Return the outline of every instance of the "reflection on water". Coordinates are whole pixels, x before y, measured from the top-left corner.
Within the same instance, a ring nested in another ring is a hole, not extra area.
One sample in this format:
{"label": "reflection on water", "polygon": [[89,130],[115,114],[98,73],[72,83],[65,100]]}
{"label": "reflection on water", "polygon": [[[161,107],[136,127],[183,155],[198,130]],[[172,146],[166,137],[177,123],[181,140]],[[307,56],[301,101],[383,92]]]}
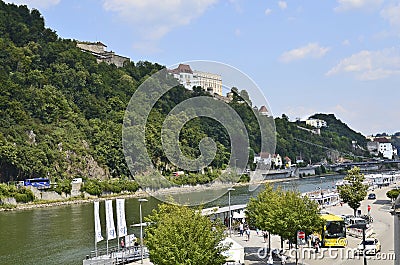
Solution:
{"label": "reflection on water", "polygon": [[[21,211],[0,213],[0,264],[42,264],[46,265],[55,264],[82,264],[82,260],[94,247],[94,237],[93,204],[81,204]],[[325,189],[333,187],[336,181],[343,178],[343,176],[332,176],[323,178],[318,177],[279,183],[275,183],[285,189],[295,189],[301,192],[311,191],[320,188]],[[140,234],[138,228],[131,228],[129,224],[139,223],[139,204],[137,199],[126,199],[126,220],[128,227],[128,233]],[[237,187],[231,193],[231,204],[241,204],[246,203],[250,197],[255,197],[260,191],[263,185],[256,190],[250,193],[247,186]],[[161,202],[153,198],[147,198],[150,200],[142,205],[143,215],[148,215]],[[224,206],[228,204],[227,193],[213,202],[206,203],[203,207]],[[103,232],[105,223],[104,202],[100,202],[100,215]],[[98,244],[98,248],[105,248],[107,242],[103,241]],[[196,199],[201,199],[202,193],[195,193],[190,196],[196,196]],[[117,240],[109,241],[110,246],[117,245]]]}

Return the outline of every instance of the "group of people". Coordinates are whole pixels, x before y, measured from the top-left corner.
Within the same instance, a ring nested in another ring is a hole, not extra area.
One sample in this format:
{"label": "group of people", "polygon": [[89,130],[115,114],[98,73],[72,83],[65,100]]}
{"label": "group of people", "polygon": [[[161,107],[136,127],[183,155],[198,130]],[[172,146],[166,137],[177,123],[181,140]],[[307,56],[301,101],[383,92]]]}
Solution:
{"label": "group of people", "polygon": [[[280,258],[281,263],[282,265],[286,264],[287,258],[283,253],[282,249],[279,253],[275,253],[275,255],[279,258]],[[270,251],[270,252],[267,259],[267,263],[268,265],[272,265],[274,263],[274,259],[273,258],[274,254],[273,251]]]}
{"label": "group of people", "polygon": [[245,234],[246,236],[246,240],[249,241],[250,239],[250,227],[248,225],[241,222],[239,225],[239,235],[242,236]]}
{"label": "group of people", "polygon": [[311,234],[310,234],[308,238],[309,247],[313,247],[314,248],[316,253],[318,253],[320,248],[321,242],[319,237],[315,235]]}

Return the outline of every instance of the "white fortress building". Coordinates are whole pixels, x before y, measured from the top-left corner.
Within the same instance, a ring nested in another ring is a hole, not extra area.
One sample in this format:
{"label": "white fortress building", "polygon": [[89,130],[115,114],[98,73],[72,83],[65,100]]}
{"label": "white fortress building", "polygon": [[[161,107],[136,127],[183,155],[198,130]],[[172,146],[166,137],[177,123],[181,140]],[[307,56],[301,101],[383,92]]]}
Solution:
{"label": "white fortress building", "polygon": [[306,122],[306,124],[311,126],[317,128],[327,127],[327,122],[323,120],[319,119],[308,119],[304,122]]}
{"label": "white fortress building", "polygon": [[178,64],[180,65],[176,68],[169,71],[187,90],[192,90],[194,86],[200,86],[206,91],[212,94],[216,94],[222,97],[222,80],[221,75],[205,72],[194,70],[191,69],[190,65],[184,64]]}
{"label": "white fortress building", "polygon": [[108,64],[114,64],[118,67],[123,67],[125,62],[129,62],[131,60],[127,57],[126,57],[116,54],[112,51],[106,51],[106,45],[100,42],[87,42],[77,41],[77,47],[81,49],[83,51],[88,52],[95,56],[97,61],[97,63],[104,62]]}

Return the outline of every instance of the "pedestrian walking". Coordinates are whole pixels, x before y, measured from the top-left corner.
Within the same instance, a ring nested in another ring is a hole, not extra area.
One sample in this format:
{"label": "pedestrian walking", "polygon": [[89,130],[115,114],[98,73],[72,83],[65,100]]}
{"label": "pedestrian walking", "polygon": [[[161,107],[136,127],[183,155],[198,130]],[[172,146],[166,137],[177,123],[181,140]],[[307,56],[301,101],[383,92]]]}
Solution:
{"label": "pedestrian walking", "polygon": [[250,239],[250,229],[248,226],[246,230],[246,236],[248,242]]}
{"label": "pedestrian walking", "polygon": [[270,252],[267,262],[268,265],[273,265],[273,264],[274,260],[273,262],[272,252]]}
{"label": "pedestrian walking", "polygon": [[315,247],[315,244],[316,236],[312,234],[311,237],[311,246],[314,247]]}
{"label": "pedestrian walking", "polygon": [[243,236],[244,231],[244,227],[243,223],[240,223],[239,228],[239,235],[242,236]]}
{"label": "pedestrian walking", "polygon": [[264,243],[266,243],[268,239],[268,235],[267,231],[263,231],[263,235]]}
{"label": "pedestrian walking", "polygon": [[320,244],[319,238],[317,238],[316,237],[314,246],[315,248],[315,252],[318,253],[319,252]]}

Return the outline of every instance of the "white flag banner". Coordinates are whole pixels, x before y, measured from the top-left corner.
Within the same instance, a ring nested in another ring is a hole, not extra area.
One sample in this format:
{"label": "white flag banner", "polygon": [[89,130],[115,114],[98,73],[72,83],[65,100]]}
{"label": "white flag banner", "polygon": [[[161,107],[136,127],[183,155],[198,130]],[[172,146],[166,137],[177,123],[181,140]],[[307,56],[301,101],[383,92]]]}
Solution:
{"label": "white flag banner", "polygon": [[107,236],[107,240],[110,240],[116,238],[116,233],[114,223],[113,213],[112,202],[111,200],[106,200],[105,202],[106,216],[106,220]]}
{"label": "white flag banner", "polygon": [[118,232],[118,237],[122,237],[127,235],[127,231],[125,215],[125,200],[123,199],[116,199],[117,226]]}
{"label": "white flag banner", "polygon": [[94,212],[95,230],[95,239],[96,243],[101,241],[105,238],[102,237],[101,231],[101,227],[99,213],[99,203],[100,202],[96,201],[94,203]]}

